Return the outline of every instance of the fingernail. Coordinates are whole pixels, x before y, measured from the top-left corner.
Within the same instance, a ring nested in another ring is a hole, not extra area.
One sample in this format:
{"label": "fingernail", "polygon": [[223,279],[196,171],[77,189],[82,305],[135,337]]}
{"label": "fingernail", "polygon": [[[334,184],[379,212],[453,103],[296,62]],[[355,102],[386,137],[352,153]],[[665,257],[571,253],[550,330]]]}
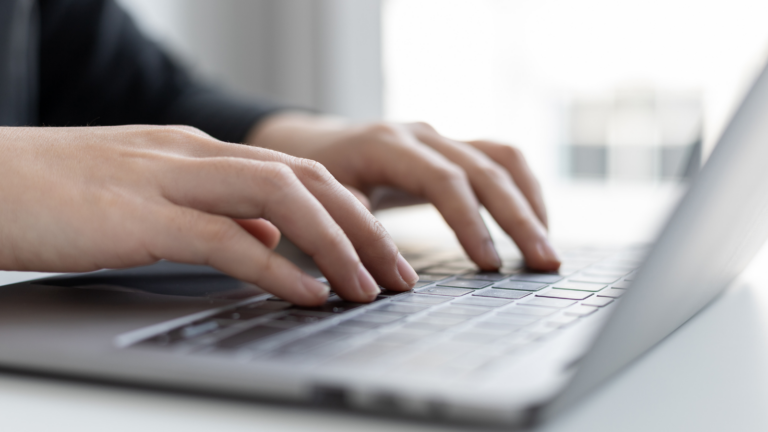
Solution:
{"label": "fingernail", "polygon": [[302,275],[302,283],[306,291],[315,296],[319,299],[324,301],[328,297],[330,290],[328,285],[320,282],[313,278],[307,275]]}
{"label": "fingernail", "polygon": [[361,263],[359,267],[357,276],[359,285],[361,289],[364,294],[370,296],[374,296],[378,295],[381,291],[379,287],[374,280],[370,274]]}
{"label": "fingernail", "polygon": [[557,253],[548,240],[544,239],[537,242],[536,246],[536,250],[542,263],[546,263],[550,268],[545,270],[558,270],[560,263],[560,259]]}
{"label": "fingernail", "polygon": [[496,269],[500,268],[502,264],[499,256],[496,250],[495,246],[491,240],[487,240],[483,247],[483,253],[485,256],[485,261],[491,263]]}
{"label": "fingernail", "polygon": [[409,287],[413,286],[418,280],[419,276],[411,266],[404,258],[399,252],[398,255],[396,266],[399,274]]}

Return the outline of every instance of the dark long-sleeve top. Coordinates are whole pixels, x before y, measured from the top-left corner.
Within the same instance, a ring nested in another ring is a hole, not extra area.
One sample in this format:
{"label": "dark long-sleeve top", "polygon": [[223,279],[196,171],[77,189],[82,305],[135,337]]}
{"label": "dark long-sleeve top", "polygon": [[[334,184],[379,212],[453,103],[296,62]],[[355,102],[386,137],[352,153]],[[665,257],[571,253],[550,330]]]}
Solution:
{"label": "dark long-sleeve top", "polygon": [[196,127],[221,140],[229,142],[242,142],[251,127],[281,107],[262,100],[240,99],[194,80],[156,44],[141,33],[128,14],[112,0],[1,0],[0,5],[0,126],[67,126],[141,124],[182,124]]}

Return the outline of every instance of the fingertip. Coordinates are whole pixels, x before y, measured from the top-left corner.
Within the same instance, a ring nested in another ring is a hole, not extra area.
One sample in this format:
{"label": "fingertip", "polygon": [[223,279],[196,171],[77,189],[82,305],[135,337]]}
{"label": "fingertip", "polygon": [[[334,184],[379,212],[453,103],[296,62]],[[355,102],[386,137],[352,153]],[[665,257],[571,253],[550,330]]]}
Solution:
{"label": "fingertip", "polygon": [[494,244],[492,240],[488,239],[490,240],[485,241],[482,247],[482,257],[484,265],[480,266],[485,270],[496,270],[500,268],[502,264],[499,256]]}
{"label": "fingertip", "polygon": [[362,263],[359,265],[357,277],[361,294],[363,298],[367,298],[367,301],[372,301],[379,295],[381,291],[378,285]]}
{"label": "fingertip", "polygon": [[419,279],[419,277],[415,270],[412,267],[398,251],[397,258],[396,267],[398,272],[400,276],[407,286],[406,290],[407,289],[411,289],[416,283]]}
{"label": "fingertip", "polygon": [[301,274],[301,282],[305,292],[304,299],[294,302],[297,304],[303,306],[318,306],[324,304],[327,300],[330,290],[329,286],[305,274]]}
{"label": "fingertip", "polygon": [[534,269],[542,271],[554,271],[558,270],[561,264],[561,260],[555,250],[551,245],[548,240],[542,239],[536,243],[530,254],[531,256],[526,259],[529,266]]}

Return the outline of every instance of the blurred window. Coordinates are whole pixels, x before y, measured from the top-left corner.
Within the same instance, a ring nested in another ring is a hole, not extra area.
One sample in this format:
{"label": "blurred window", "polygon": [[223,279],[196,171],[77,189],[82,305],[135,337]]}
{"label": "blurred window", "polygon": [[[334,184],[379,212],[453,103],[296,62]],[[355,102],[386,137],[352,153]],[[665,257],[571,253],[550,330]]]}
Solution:
{"label": "blurred window", "polygon": [[484,137],[507,141],[520,146],[543,181],[586,179],[604,181],[657,182],[682,178],[690,168],[687,164],[712,147],[749,82],[768,56],[768,27],[764,24],[768,3],[745,0],[714,1],[674,0],[613,1],[609,0],[383,0],[385,112],[389,120],[426,120],[448,135],[462,139]]}

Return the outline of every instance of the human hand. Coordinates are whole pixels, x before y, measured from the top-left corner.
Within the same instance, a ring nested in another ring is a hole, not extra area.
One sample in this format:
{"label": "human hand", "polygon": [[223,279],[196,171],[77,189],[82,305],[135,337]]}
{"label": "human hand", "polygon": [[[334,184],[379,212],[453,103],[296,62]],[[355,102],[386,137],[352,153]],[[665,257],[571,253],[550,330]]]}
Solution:
{"label": "human hand", "polygon": [[145,265],[162,259],[211,266],[296,304],[313,305],[324,303],[329,289],[285,259],[272,251],[280,236],[280,230],[312,258],[339,295],[351,301],[371,301],[379,291],[376,282],[392,290],[408,290],[418,277],[400,254],[385,230],[359,201],[318,163],[269,150],[220,142],[191,127],[126,126],[122,127],[55,128],[0,128],[0,270],[78,272]]}
{"label": "human hand", "polygon": [[433,203],[456,234],[459,241],[471,259],[483,270],[499,269],[501,263],[489,233],[479,213],[479,205],[483,205],[520,248],[528,267],[544,271],[558,270],[560,262],[547,237],[547,215],[540,187],[520,151],[514,147],[489,141],[460,142],[443,137],[426,123],[394,124],[387,123],[351,124],[332,118],[288,113],[274,115],[255,127],[248,136],[247,143],[320,162],[343,184],[349,188],[370,208],[378,203],[369,201],[378,186],[393,187]]}

